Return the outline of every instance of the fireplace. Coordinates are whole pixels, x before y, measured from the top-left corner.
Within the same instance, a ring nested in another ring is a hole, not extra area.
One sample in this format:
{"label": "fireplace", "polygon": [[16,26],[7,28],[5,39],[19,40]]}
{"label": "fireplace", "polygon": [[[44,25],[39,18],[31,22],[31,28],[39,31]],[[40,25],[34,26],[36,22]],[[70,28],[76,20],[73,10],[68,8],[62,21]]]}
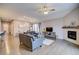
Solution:
{"label": "fireplace", "polygon": [[73,39],[71,40],[76,40],[77,36],[76,38],[77,34],[76,36],[77,32],[75,31],[68,31],[68,38]]}

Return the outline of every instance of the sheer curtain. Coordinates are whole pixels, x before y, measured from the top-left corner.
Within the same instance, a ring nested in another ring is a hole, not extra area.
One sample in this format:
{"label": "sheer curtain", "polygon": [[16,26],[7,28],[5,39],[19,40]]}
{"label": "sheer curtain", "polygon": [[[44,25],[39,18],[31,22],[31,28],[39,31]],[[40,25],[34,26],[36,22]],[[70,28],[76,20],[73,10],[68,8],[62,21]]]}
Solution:
{"label": "sheer curtain", "polygon": [[32,29],[34,31],[38,33],[39,33],[40,30],[39,25],[40,24],[33,24]]}

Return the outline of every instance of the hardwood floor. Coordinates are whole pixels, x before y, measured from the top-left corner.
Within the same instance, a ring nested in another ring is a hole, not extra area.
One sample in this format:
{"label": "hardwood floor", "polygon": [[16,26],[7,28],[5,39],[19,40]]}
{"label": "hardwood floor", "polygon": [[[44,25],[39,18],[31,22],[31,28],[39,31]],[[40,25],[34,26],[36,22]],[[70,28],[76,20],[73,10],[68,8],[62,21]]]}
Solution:
{"label": "hardwood floor", "polygon": [[19,38],[18,37],[14,37],[9,35],[5,35],[3,39],[4,39],[4,40],[0,46],[0,54],[3,55],[8,55],[6,54],[11,55],[16,55],[20,54],[25,55],[79,55],[79,46],[76,45],[66,41],[65,40],[57,39],[56,40],[52,45],[48,46],[43,45],[42,47],[38,48],[32,52],[27,50],[28,49],[24,46],[20,46],[19,48]]}

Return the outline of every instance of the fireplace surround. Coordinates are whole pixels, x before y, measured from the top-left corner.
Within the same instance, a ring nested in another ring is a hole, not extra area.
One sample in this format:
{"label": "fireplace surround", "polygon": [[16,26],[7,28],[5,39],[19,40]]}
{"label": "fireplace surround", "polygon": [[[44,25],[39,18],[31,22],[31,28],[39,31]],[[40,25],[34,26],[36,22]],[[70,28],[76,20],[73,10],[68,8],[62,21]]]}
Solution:
{"label": "fireplace surround", "polygon": [[64,31],[64,39],[75,44],[79,45],[79,29],[71,28],[67,28],[63,29]]}

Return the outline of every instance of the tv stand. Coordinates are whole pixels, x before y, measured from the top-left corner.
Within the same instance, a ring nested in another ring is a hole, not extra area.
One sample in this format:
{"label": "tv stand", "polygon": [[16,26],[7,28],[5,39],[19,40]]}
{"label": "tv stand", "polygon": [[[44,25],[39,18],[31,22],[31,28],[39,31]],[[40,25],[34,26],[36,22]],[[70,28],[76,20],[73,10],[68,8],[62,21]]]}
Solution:
{"label": "tv stand", "polygon": [[56,40],[56,36],[55,32],[44,32],[44,37],[46,37],[55,38]]}

